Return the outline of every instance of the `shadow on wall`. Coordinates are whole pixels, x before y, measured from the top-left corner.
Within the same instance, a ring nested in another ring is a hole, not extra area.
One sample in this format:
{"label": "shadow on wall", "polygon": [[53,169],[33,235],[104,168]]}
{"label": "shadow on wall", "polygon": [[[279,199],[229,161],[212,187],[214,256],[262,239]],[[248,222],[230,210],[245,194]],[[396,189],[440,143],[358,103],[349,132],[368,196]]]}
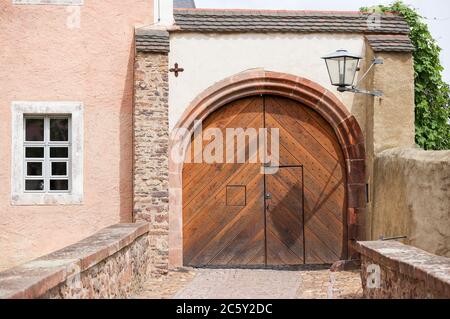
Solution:
{"label": "shadow on wall", "polygon": [[132,209],[133,205],[132,190],[132,182],[133,170],[132,166],[133,160],[133,140],[132,136],[133,124],[132,114],[133,102],[134,68],[135,54],[134,43],[132,40],[130,48],[130,51],[126,77],[124,85],[123,95],[120,110],[120,126],[119,124],[120,136],[120,183],[119,187],[120,193],[120,223],[127,223],[132,222]]}
{"label": "shadow on wall", "polygon": [[[364,94],[355,94],[351,108],[351,112],[355,117],[359,124],[364,134],[366,151],[366,182],[369,183],[369,192],[373,190],[371,178],[373,169],[373,155],[374,151],[373,142],[373,117],[374,97]],[[373,52],[369,45],[366,42],[363,49],[364,57],[360,65],[360,70],[357,75],[356,84],[361,79],[371,65],[374,57]],[[359,223],[364,226],[364,232],[367,236],[367,240],[374,239],[371,238],[372,230],[371,206],[370,204],[366,206],[366,211],[365,216],[362,216]],[[373,82],[375,69],[372,69],[365,78],[358,86],[366,90],[373,90]],[[373,195],[369,193],[369,202]]]}

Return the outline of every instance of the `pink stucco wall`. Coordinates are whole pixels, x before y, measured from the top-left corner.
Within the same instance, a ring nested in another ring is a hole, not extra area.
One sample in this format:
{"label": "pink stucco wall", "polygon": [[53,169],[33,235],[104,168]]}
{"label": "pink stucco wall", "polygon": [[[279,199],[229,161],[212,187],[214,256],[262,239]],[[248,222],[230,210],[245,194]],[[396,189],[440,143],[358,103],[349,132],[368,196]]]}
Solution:
{"label": "pink stucco wall", "polygon": [[[43,5],[12,5],[10,0],[0,0],[0,208],[0,270],[7,268],[63,247],[92,234],[102,228],[118,222],[127,222],[131,220],[132,200],[132,141],[131,120],[134,49],[133,42],[134,26],[147,25],[152,22],[152,0],[85,0],[84,6],[80,7],[81,28],[69,29],[67,25],[74,13],[65,6]],[[11,205],[11,101],[80,101],[84,103],[84,204],[80,206],[52,206],[40,207]]]}

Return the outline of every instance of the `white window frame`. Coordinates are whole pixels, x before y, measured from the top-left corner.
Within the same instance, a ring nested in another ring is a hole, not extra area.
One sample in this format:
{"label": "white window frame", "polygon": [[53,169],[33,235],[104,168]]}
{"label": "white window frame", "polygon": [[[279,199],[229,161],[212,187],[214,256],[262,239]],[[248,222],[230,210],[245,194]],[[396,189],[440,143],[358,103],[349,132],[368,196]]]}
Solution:
{"label": "white window frame", "polygon": [[84,5],[84,0],[12,0],[12,4],[15,5],[65,5],[69,6],[80,5]]}
{"label": "white window frame", "polygon": [[[81,205],[83,202],[83,104],[80,102],[25,102],[20,101],[12,103],[12,167],[11,183],[12,205]],[[69,157],[69,191],[61,192],[41,192],[25,191],[25,178],[26,174],[25,167],[25,118],[51,116],[57,117],[62,115],[69,117],[70,140]]]}
{"label": "white window frame", "polygon": [[[26,141],[24,138],[24,151],[25,155],[24,164],[25,186],[24,193],[70,193],[71,187],[71,142],[72,138],[71,125],[71,114],[57,115],[39,115],[33,114],[31,115],[24,115],[24,136],[26,136],[26,121],[29,119],[40,119],[44,120],[44,141]],[[68,141],[50,141],[50,119],[68,119]],[[42,176],[28,176],[27,169],[27,163],[42,163]],[[26,149],[31,147],[44,148],[44,158],[26,158]],[[66,175],[62,176],[52,176],[52,163],[66,163]],[[26,180],[44,180],[44,190],[26,190]],[[58,147],[68,148],[68,158],[52,158],[50,154],[51,148],[55,148]],[[68,180],[68,190],[51,190],[50,187],[51,180]]]}

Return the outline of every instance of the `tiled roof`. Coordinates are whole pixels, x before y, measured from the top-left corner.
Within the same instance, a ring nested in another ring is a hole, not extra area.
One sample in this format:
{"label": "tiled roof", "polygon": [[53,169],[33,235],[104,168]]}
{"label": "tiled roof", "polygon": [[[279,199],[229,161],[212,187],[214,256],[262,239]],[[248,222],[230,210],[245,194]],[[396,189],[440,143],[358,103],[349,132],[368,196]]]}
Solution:
{"label": "tiled roof", "polygon": [[182,31],[205,32],[304,32],[302,33],[315,32],[366,33],[403,34],[409,34],[410,29],[405,20],[400,16],[392,14],[385,14],[377,16],[372,16],[358,12],[287,11],[253,10],[243,10],[203,9],[174,9],[175,25]]}
{"label": "tiled roof", "polygon": [[166,30],[156,30],[140,29],[136,29],[136,50],[143,52],[151,52],[166,53],[170,51],[169,34]]}
{"label": "tiled roof", "polygon": [[375,52],[411,52],[415,49],[409,37],[405,35],[367,35],[366,37],[370,45]]}
{"label": "tiled roof", "polygon": [[195,1],[193,0],[173,0],[174,2],[174,8],[196,8]]}

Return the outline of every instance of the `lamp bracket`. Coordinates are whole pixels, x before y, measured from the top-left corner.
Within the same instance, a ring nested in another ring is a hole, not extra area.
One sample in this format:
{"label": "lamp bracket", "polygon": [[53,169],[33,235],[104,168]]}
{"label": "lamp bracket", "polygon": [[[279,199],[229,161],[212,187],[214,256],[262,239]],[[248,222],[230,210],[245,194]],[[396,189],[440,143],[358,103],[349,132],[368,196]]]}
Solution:
{"label": "lamp bracket", "polygon": [[352,87],[345,90],[346,91],[361,94],[371,95],[375,97],[381,97],[383,96],[383,92],[378,90],[369,91],[362,89],[360,89],[356,87]]}
{"label": "lamp bracket", "polygon": [[380,90],[368,91],[363,89],[359,89],[358,86],[367,76],[374,65],[379,65],[384,64],[384,60],[381,58],[374,58],[371,65],[370,66],[366,72],[359,80],[356,85],[353,86],[349,88],[347,87],[339,87],[338,90],[342,92],[349,92],[363,94],[371,95],[376,97],[380,97],[383,96],[383,92],[379,91]]}
{"label": "lamp bracket", "polygon": [[379,65],[384,64],[384,60],[381,58],[374,58],[371,65],[370,66],[354,87],[357,87],[367,76],[373,67],[375,65]]}
{"label": "lamp bracket", "polygon": [[381,58],[375,58],[374,57],[373,62],[372,64],[375,65],[384,64],[384,60]]}
{"label": "lamp bracket", "polygon": [[338,87],[338,91],[341,92],[348,92],[362,94],[371,95],[376,97],[380,97],[383,96],[383,92],[379,91],[380,90],[369,91],[362,89],[360,89],[354,86],[350,87]]}

